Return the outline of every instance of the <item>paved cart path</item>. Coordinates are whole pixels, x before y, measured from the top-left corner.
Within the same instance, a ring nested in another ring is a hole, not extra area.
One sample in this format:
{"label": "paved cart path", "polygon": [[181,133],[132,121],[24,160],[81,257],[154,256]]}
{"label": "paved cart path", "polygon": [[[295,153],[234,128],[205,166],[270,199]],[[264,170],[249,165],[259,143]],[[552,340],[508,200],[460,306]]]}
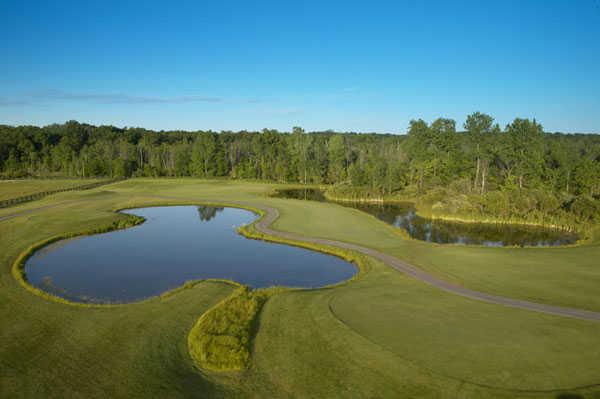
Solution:
{"label": "paved cart path", "polygon": [[359,252],[377,259],[399,271],[418,280],[447,292],[472,299],[490,303],[560,316],[569,317],[592,321],[600,322],[600,312],[555,306],[489,294],[469,289],[444,280],[406,263],[393,256],[381,252],[371,248],[349,243],[327,239],[308,237],[293,233],[274,230],[269,226],[280,216],[277,209],[269,207],[260,207],[265,213],[264,217],[255,224],[257,230],[263,233],[287,239],[331,246],[347,249]]}
{"label": "paved cart path", "polygon": [[[404,262],[393,256],[364,246],[328,239],[308,237],[294,233],[275,230],[269,226],[279,217],[279,212],[275,208],[244,203],[237,204],[262,209],[266,213],[255,225],[256,229],[262,233],[291,240],[330,246],[356,251],[372,257],[401,272],[425,283],[447,292],[468,298],[489,303],[545,313],[559,316],[575,318],[590,321],[600,322],[600,312],[565,307],[555,306],[489,294],[464,287],[439,278],[423,270]],[[38,211],[62,205],[66,202],[39,207],[0,217],[0,221],[6,220]],[[151,196],[156,198],[176,200],[174,197]],[[234,206],[236,201],[226,201]],[[79,201],[66,201],[70,203]]]}

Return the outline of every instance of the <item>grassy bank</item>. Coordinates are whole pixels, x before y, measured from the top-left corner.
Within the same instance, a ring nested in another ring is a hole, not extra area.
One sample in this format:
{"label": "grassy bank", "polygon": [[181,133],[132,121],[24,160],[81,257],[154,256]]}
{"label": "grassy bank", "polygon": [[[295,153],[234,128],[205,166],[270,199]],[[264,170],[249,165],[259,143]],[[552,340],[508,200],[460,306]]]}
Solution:
{"label": "grassy bank", "polygon": [[447,188],[438,187],[425,192],[419,192],[413,187],[409,187],[404,190],[385,195],[374,193],[369,189],[344,186],[330,186],[325,191],[326,198],[331,201],[380,204],[409,202],[414,204],[419,215],[425,218],[464,223],[509,224],[550,228],[586,234],[600,221],[598,202],[592,198],[571,196],[566,194],[559,195],[541,190],[519,190],[491,191],[483,195],[462,192]]}
{"label": "grassy bank", "polygon": [[82,179],[80,180],[60,180],[44,181],[20,180],[0,181],[0,208],[8,207],[27,202],[38,200],[50,195],[62,192],[77,190],[87,190],[117,181],[122,179]]}
{"label": "grassy bank", "polygon": [[415,208],[416,214],[421,217],[427,219],[455,223],[498,225],[508,225],[545,228],[569,232],[578,233],[584,240],[590,237],[591,233],[595,226],[592,224],[581,224],[565,222],[558,220],[554,221],[550,220],[542,221],[537,217],[530,219],[519,217],[513,217],[503,218],[486,215],[469,214],[459,215],[451,213],[446,213],[434,209],[430,206],[419,204],[418,200],[412,199],[401,199],[397,197],[367,198],[358,198],[337,197],[326,194],[327,200],[335,203],[348,204],[373,204],[377,205],[394,204],[402,204],[411,203]]}
{"label": "grassy bank", "polygon": [[250,363],[251,341],[255,319],[261,307],[268,297],[268,294],[257,291],[250,291],[246,286],[239,286],[230,296],[202,315],[191,330],[188,336],[188,345],[191,356],[200,368],[216,371],[238,371],[246,368]]}
{"label": "grassy bank", "polygon": [[515,217],[496,217],[491,215],[447,213],[431,206],[423,205],[417,205],[416,209],[419,216],[433,220],[438,220],[457,223],[470,223],[483,224],[506,225],[515,225],[535,227],[546,228],[578,233],[583,237],[588,237],[594,225],[587,223],[578,223],[571,221],[533,216],[531,218]]}
{"label": "grassy bank", "polygon": [[52,191],[58,189],[75,187],[80,185],[102,181],[102,179],[50,179],[46,180],[38,179],[17,179],[13,180],[0,180],[0,201],[4,201],[13,198],[26,196],[46,191]]}
{"label": "grassy bank", "polygon": [[105,306],[108,304],[97,305],[90,303],[74,302],[52,294],[33,286],[28,283],[24,270],[25,265],[28,259],[35,254],[35,252],[55,242],[75,237],[99,234],[127,228],[143,223],[145,218],[133,215],[126,215],[121,219],[113,222],[108,225],[80,232],[60,234],[40,241],[30,246],[19,255],[13,264],[12,269],[12,273],[15,279],[28,291],[45,299],[68,305],[85,307],[100,306]]}

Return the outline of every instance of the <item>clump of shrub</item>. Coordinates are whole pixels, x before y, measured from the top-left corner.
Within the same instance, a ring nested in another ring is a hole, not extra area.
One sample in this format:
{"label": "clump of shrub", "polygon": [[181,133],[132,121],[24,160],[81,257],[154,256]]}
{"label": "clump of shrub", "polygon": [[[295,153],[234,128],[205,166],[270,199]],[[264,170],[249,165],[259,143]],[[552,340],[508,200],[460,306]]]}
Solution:
{"label": "clump of shrub", "polygon": [[190,332],[188,338],[188,345],[190,354],[197,365],[203,368],[216,371],[239,370],[246,368],[250,358],[252,326],[260,307],[265,299],[244,286],[240,286],[232,295],[200,317]]}
{"label": "clump of shrub", "polygon": [[476,193],[456,191],[449,187],[436,187],[415,198],[419,211],[437,217],[451,217],[468,220],[479,221],[488,221],[502,223],[527,223],[558,227],[570,230],[576,230],[583,226],[600,221],[600,201],[589,196],[571,196],[540,189],[510,189],[489,191],[482,195]]}
{"label": "clump of shrub", "polygon": [[568,202],[565,206],[571,213],[575,215],[578,220],[584,222],[592,221],[593,222],[600,223],[600,201],[596,200],[590,196],[582,195],[575,198]]}
{"label": "clump of shrub", "polygon": [[327,198],[332,200],[365,201],[378,201],[383,199],[383,195],[379,192],[374,191],[370,187],[360,186],[353,186],[349,184],[341,183],[328,188],[325,194]]}
{"label": "clump of shrub", "polygon": [[108,227],[98,229],[98,232],[105,232],[115,230],[123,229],[141,224],[145,221],[145,218],[135,215],[128,215],[127,218],[118,220],[114,222]]}

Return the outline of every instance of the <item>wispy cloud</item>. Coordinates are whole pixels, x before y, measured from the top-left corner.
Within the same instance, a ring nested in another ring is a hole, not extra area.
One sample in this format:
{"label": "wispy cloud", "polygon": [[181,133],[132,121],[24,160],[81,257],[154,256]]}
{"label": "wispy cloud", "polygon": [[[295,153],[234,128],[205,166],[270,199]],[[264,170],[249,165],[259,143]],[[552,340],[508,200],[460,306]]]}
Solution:
{"label": "wispy cloud", "polygon": [[[98,104],[173,104],[196,103],[224,103],[229,101],[226,98],[197,95],[187,95],[167,97],[155,96],[142,96],[119,93],[89,93],[91,92],[81,93],[71,92],[55,89],[48,89],[28,93],[12,98],[4,98],[0,97],[0,106],[8,106],[31,105],[42,103],[55,102],[86,102]],[[232,102],[255,103],[260,103],[266,101],[262,99],[248,99],[246,100],[232,100]]]}
{"label": "wispy cloud", "polygon": [[139,96],[120,93],[78,93],[70,92],[54,89],[49,89],[28,93],[19,100],[31,103],[53,101],[67,101],[90,102],[104,104],[167,104],[171,103],[176,104],[194,102],[211,102],[209,103],[223,102],[224,99],[217,97],[213,97],[193,95],[170,97]]}
{"label": "wispy cloud", "polygon": [[0,97],[0,106],[10,106],[27,105],[30,103],[29,102],[25,100],[15,99],[9,99]]}

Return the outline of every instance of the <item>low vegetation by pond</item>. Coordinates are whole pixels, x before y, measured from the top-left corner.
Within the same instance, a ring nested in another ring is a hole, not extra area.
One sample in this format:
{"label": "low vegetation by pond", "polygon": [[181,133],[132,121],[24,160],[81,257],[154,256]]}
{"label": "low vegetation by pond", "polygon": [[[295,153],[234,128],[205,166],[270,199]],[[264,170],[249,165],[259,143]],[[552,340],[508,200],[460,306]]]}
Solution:
{"label": "low vegetation by pond", "polygon": [[247,287],[241,286],[222,302],[201,316],[192,329],[188,337],[188,344],[191,355],[197,365],[205,369],[218,371],[241,370],[247,367],[250,363],[251,343],[252,336],[256,322],[256,316],[269,295],[269,291],[249,291]]}
{"label": "low vegetation by pond", "polygon": [[[414,205],[407,203],[383,203],[359,201],[339,201],[331,200],[341,205],[355,208],[372,215],[388,224],[403,229],[410,237],[428,242],[447,244],[463,244],[493,246],[557,246],[575,243],[578,239],[578,235],[569,231],[531,226],[506,224],[502,223],[456,223],[429,219],[419,216],[416,212]],[[313,188],[279,189],[274,195],[275,197],[319,201],[327,201],[327,197],[322,190]]]}

